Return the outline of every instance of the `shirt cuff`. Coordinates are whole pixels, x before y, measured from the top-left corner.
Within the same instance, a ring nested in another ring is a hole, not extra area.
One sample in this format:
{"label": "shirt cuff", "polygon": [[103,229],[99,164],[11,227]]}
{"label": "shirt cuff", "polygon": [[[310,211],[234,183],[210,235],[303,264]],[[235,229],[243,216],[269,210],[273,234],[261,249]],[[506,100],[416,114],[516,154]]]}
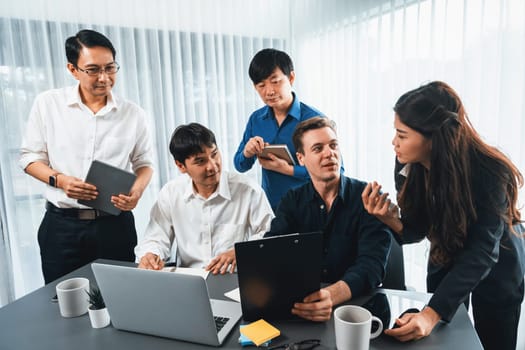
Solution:
{"label": "shirt cuff", "polygon": [[348,286],[352,294],[352,298],[357,297],[361,295],[365,292],[365,284],[362,279],[354,273],[352,273],[347,276],[344,276],[342,279]]}

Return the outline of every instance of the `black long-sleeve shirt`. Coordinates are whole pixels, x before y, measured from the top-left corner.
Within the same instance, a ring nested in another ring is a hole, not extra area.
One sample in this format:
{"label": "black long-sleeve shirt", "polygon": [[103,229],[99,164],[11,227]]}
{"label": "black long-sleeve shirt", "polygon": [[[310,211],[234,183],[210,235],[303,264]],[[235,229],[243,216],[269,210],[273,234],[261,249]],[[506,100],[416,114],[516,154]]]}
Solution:
{"label": "black long-sleeve shirt", "polygon": [[368,214],[362,204],[361,195],[366,183],[342,175],[338,194],[332,205],[329,213],[324,202],[314,188],[311,182],[289,191],[282,199],[272,222],[270,231],[264,237],[295,233],[304,233],[316,231],[323,231],[324,238],[323,257],[321,271],[321,278],[323,282],[334,283],[341,279],[348,284],[354,297],[358,296],[378,286],[384,277],[386,263],[392,240],[390,230],[376,218]]}

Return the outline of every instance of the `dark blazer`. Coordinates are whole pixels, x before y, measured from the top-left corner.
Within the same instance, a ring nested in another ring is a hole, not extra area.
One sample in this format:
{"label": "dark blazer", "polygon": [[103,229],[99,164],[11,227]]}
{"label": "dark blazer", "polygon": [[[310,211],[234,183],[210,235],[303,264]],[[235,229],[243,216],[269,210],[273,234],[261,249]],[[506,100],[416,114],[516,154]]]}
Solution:
{"label": "dark blazer", "polygon": [[[479,300],[497,307],[502,307],[521,304],[523,297],[523,286],[525,269],[524,254],[525,248],[523,236],[524,230],[521,225],[513,226],[518,234],[512,233],[507,223],[496,213],[505,211],[507,204],[503,190],[497,186],[497,182],[488,171],[478,166],[473,168],[474,177],[472,185],[477,213],[477,221],[470,224],[467,230],[467,237],[463,249],[456,255],[448,266],[436,265],[428,261],[427,290],[434,293],[429,304],[445,321],[449,321],[453,316],[461,303],[467,301],[470,293]],[[419,241],[426,237],[430,225],[426,216],[419,216],[410,220],[402,218],[403,226],[402,243],[409,243]],[[399,191],[405,178],[398,174],[403,165],[396,162],[396,187]],[[494,205],[498,206],[495,211]]]}

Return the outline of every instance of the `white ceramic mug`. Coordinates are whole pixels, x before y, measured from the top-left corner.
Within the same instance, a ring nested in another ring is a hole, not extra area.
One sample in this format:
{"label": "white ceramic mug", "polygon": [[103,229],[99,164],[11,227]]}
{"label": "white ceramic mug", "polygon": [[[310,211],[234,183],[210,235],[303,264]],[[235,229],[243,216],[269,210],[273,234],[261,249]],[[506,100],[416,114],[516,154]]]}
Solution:
{"label": "white ceramic mug", "polygon": [[61,282],[56,286],[56,290],[60,312],[63,317],[75,317],[80,316],[86,313],[89,305],[87,291],[89,291],[89,280],[86,278],[82,278],[72,278]]}
{"label": "white ceramic mug", "polygon": [[[362,307],[355,305],[345,305],[337,308],[334,313],[334,319],[336,342],[337,350],[369,350],[370,339],[373,339],[380,335],[383,329],[382,321],[377,317],[372,315],[369,311]],[[378,329],[373,333],[371,333],[372,326],[372,322],[378,322]]]}

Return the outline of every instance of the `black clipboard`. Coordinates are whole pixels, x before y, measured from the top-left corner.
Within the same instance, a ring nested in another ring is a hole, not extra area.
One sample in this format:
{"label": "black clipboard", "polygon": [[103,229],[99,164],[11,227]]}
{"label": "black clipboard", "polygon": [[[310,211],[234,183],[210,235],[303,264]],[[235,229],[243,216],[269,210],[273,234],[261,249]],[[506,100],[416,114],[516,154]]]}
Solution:
{"label": "black clipboard", "polygon": [[321,283],[321,265],[323,241],[321,232],[313,232],[311,233],[298,233],[235,243],[235,251],[236,257],[239,289],[244,320],[253,321],[263,318],[267,320],[292,319],[298,318],[290,313],[295,302],[299,302],[308,295],[320,289]]}
{"label": "black clipboard", "polygon": [[264,148],[259,156],[261,158],[269,159],[268,154],[269,153],[270,153],[286,161],[291,165],[295,165],[295,162],[286,144],[271,144],[273,145],[268,145]]}
{"label": "black clipboard", "polygon": [[136,175],[124,170],[97,160],[94,160],[91,165],[85,180],[85,182],[95,185],[99,194],[95,200],[78,200],[78,203],[115,215],[119,215],[121,210],[115,207],[111,200],[111,196],[116,195],[129,193],[136,179]]}

